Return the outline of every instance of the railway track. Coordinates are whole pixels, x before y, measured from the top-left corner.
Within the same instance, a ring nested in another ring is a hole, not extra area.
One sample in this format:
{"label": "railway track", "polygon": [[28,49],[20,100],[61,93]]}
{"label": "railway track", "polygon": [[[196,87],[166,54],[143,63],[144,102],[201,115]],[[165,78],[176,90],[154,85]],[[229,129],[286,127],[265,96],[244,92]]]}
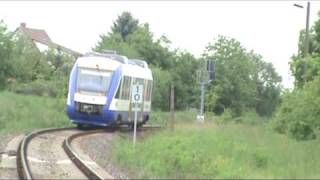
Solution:
{"label": "railway track", "polygon": [[[91,167],[87,165],[86,164],[86,163],[76,152],[72,145],[72,140],[73,140],[82,136],[86,136],[90,134],[105,132],[112,132],[115,130],[113,129],[107,129],[105,130],[97,130],[86,132],[79,133],[72,135],[65,139],[63,143],[63,147],[65,151],[69,157],[78,168],[90,179],[105,179],[105,176],[100,175],[98,172]],[[107,178],[109,179],[112,178],[111,176]]]}
{"label": "railway track", "polygon": [[[120,133],[130,132],[130,128],[119,127],[117,128],[113,128],[99,129],[84,131],[76,132],[69,136],[64,139],[62,146],[64,151],[77,168],[89,179],[106,179],[105,174],[104,176],[100,175],[97,171],[86,163],[77,153],[75,149],[72,145],[72,141],[77,138],[88,135],[96,133],[111,133],[116,131],[120,132],[118,136],[123,137]],[[77,128],[71,127],[66,128],[62,128],[48,129],[36,131],[29,134],[24,137],[19,146],[17,153],[17,168],[18,174],[20,179],[35,179],[35,178],[30,167],[30,162],[28,156],[28,148],[31,141],[36,138],[42,135],[47,134],[60,132],[65,131],[77,130]],[[146,126],[140,128],[140,131],[158,129],[162,128],[159,126]],[[113,177],[107,176],[108,179]]]}
{"label": "railway track", "polygon": [[28,146],[31,140],[35,137],[42,134],[58,131],[76,129],[74,128],[69,127],[67,128],[57,128],[41,130],[33,132],[25,136],[22,140],[18,148],[17,155],[17,168],[18,174],[20,179],[33,179],[33,176],[31,171],[30,168],[27,156],[28,148]]}

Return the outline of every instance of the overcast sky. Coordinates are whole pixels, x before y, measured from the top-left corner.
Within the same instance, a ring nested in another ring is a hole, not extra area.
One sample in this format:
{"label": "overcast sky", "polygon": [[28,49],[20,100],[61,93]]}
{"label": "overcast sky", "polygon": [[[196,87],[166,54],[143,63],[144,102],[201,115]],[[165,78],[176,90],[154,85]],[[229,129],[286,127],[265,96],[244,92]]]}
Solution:
{"label": "overcast sky", "polygon": [[[203,53],[206,45],[219,35],[223,35],[234,38],[240,41],[244,47],[262,55],[266,61],[273,63],[278,73],[283,77],[283,86],[289,88],[293,87],[293,79],[290,74],[288,63],[291,56],[297,52],[297,47],[299,31],[305,28],[306,16],[306,8],[302,9],[293,6],[294,2],[300,4],[306,7],[306,1],[214,1],[203,1],[199,2],[193,1],[155,1],[151,2],[143,1],[68,1],[70,2],[56,1],[35,2],[29,1],[0,2],[0,19],[4,19],[10,30],[14,30],[22,22],[26,23],[27,27],[45,29],[53,41],[65,46],[83,53],[90,51],[95,45],[99,39],[99,34],[105,34],[109,31],[114,20],[124,11],[129,11],[142,23],[149,23],[151,30],[157,38],[164,34],[172,41],[172,47],[186,50],[198,57]],[[317,13],[320,9],[320,2],[311,1],[310,26],[318,19]]]}

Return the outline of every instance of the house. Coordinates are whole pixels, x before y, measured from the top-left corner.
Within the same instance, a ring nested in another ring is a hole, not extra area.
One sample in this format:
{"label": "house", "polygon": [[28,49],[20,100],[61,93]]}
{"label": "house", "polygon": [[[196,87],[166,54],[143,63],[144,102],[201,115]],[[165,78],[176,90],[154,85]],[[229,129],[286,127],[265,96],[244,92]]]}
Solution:
{"label": "house", "polygon": [[39,50],[41,52],[50,48],[56,49],[58,52],[61,51],[62,51],[75,57],[76,58],[80,56],[82,56],[82,54],[78,52],[65,47],[56,43],[52,41],[48,35],[45,30],[39,29],[30,28],[26,26],[26,23],[21,23],[20,26],[15,32],[19,32],[29,37]]}

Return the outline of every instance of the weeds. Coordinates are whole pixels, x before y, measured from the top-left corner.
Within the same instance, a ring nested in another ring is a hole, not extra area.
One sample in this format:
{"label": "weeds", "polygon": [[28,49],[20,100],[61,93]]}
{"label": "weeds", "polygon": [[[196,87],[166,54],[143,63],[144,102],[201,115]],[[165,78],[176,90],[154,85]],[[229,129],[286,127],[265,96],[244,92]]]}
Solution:
{"label": "weeds", "polygon": [[166,130],[138,143],[134,149],[130,140],[120,140],[115,142],[114,155],[114,162],[124,168],[129,169],[133,178],[320,178],[320,158],[317,153],[320,146],[320,141],[298,142],[287,137],[275,133],[261,124],[257,125],[237,124],[233,123],[209,126],[210,122],[203,126],[190,123],[183,123],[177,124],[176,131],[172,132]]}

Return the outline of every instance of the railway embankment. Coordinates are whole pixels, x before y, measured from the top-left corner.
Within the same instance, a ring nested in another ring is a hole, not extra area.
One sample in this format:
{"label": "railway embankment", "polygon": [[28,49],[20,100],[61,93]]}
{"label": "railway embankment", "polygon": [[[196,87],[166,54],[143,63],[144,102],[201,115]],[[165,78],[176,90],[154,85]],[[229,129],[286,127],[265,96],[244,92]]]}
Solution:
{"label": "railway embankment", "polygon": [[56,98],[27,95],[18,94],[10,92],[2,91],[0,94],[0,135],[4,135],[30,132],[37,129],[49,128],[62,127],[70,126],[71,124],[68,119],[65,113],[64,114],[65,101],[61,101]]}

